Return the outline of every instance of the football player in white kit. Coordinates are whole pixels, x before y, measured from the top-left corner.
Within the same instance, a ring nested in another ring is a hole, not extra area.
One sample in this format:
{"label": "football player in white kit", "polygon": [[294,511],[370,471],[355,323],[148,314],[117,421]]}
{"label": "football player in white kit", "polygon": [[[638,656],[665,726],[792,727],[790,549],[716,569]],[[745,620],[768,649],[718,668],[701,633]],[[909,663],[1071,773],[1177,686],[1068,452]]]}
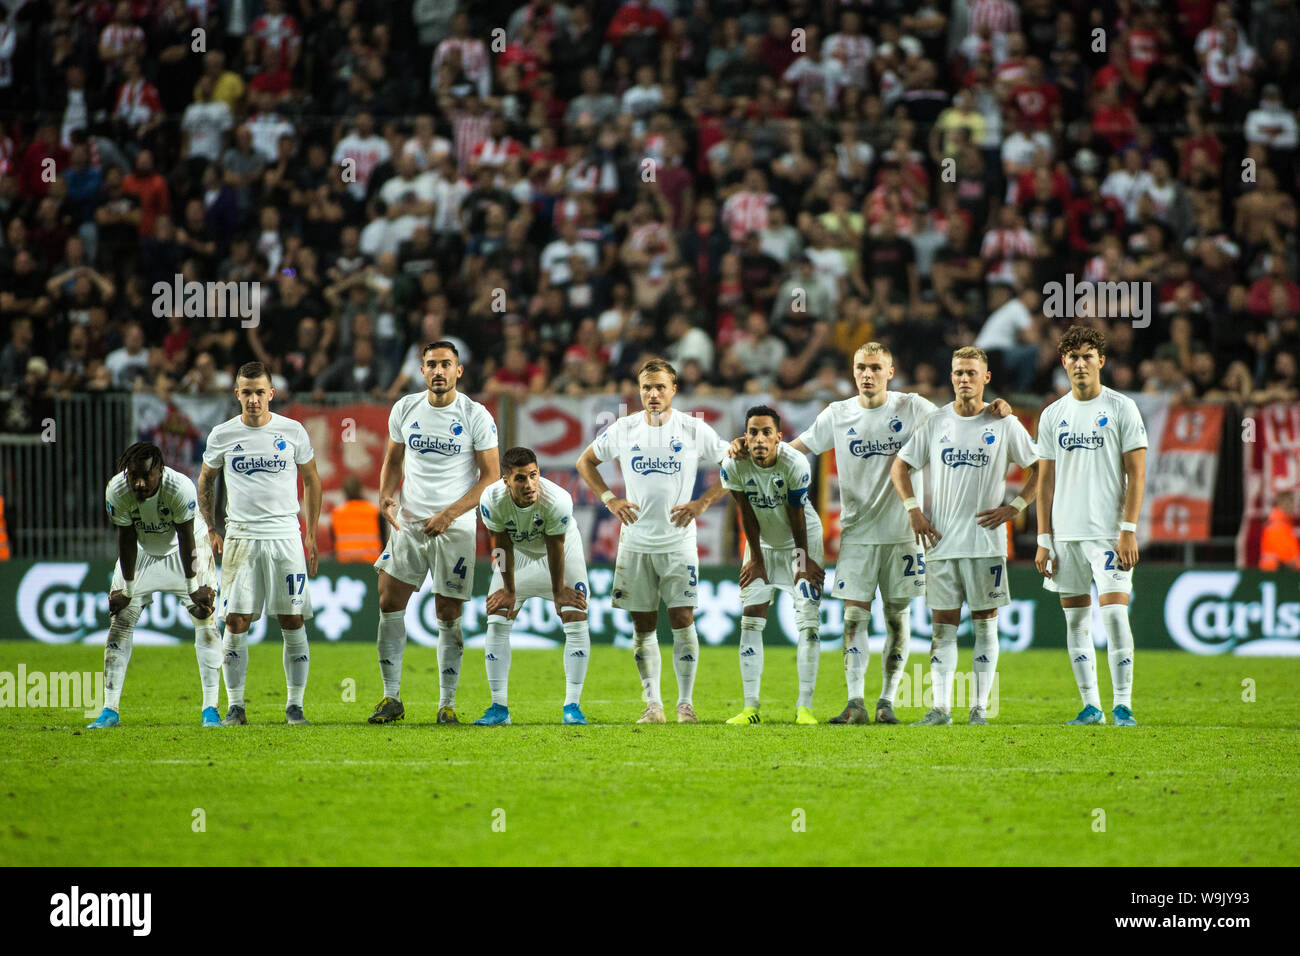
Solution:
{"label": "football player in white kit", "polygon": [[377,644],[384,694],[368,721],[377,724],[403,719],[405,710],[400,697],[402,659],[406,642],[405,613],[410,599],[431,572],[439,638],[437,656],[440,675],[440,700],[436,718],[438,724],[459,724],[454,708],[463,654],[462,607],[471,594],[476,560],[476,518],[480,497],[499,477],[497,428],[486,408],[456,389],[464,370],[455,343],[440,340],[423,346],[421,367],[427,390],[398,399],[389,415],[389,438],[380,477],[380,510],[394,530],[374,566],[378,573],[380,610]]}
{"label": "football player in white kit", "polygon": [[[901,507],[889,477],[892,460],[918,426],[937,409],[929,400],[917,394],[887,390],[895,372],[891,351],[879,342],[868,342],[854,352],[852,373],[859,395],[827,405],[808,429],[789,444],[798,452],[821,454],[834,448],[842,506],[840,549],[830,595],[844,601],[844,640],[842,654],[848,697],[846,708],[828,722],[834,724],[870,724],[864,698],[865,677],[870,663],[867,635],[872,603],[878,588],[884,602],[885,643],[882,652],[882,685],[875,707],[876,723],[898,724],[893,708],[899,681],[905,671],[910,645],[910,601],[925,594],[925,552],[916,545],[906,510]],[[1011,414],[1011,406],[1000,397],[987,407],[996,418]],[[743,454],[744,436],[732,443],[732,455]],[[920,474],[915,476],[918,499],[923,493]]]}
{"label": "football player in white kit", "polygon": [[739,655],[744,701],[743,712],[727,720],[728,724],[756,724],[760,722],[760,688],[764,657],[762,634],[773,589],[781,589],[792,595],[796,616],[798,693],[795,724],[816,725],[811,709],[820,655],[819,624],[820,600],[824,582],[822,526],[808,496],[811,474],[807,458],[781,441],[781,416],[770,407],[759,405],[746,411],[745,434],[748,454],[743,458],[725,458],[721,466],[721,479],[740,509],[746,544],[740,579],[743,614]]}
{"label": "football player in white kit", "polygon": [[[276,615],[283,635],[283,663],[287,686],[286,723],[307,724],[302,705],[309,672],[310,657],[304,622],[313,614],[307,582],[318,566],[316,534],[321,504],[321,484],[309,438],[301,423],[269,410],[275,392],[265,365],[251,361],[238,368],[234,391],[242,409],[241,415],[216,425],[209,434],[198,484],[199,505],[215,554],[222,559],[220,616],[225,622],[223,671],[229,706],[223,725],[246,725],[245,692],[248,652],[245,636],[251,624],[265,612]],[[226,487],[226,534],[216,533],[215,481],[220,468]],[[306,510],[305,532],[299,530],[298,477],[302,477]]]}
{"label": "football player in white kit", "polygon": [[479,514],[493,537],[493,574],[486,606],[488,618],[485,652],[485,664],[492,703],[476,725],[511,724],[508,706],[508,677],[511,660],[510,637],[513,620],[527,598],[538,597],[553,601],[565,635],[566,698],[562,710],[563,724],[587,725],[579,704],[590,656],[590,641],[586,609],[589,588],[582,539],[574,518],[572,497],[565,489],[541,476],[535,452],[525,446],[508,449],[501,457],[502,481],[493,483],[480,499]]}
{"label": "football player in white kit", "polygon": [[1099,376],[1106,360],[1106,341],[1101,331],[1074,325],[1060,339],[1058,348],[1072,391],[1044,410],[1039,420],[1038,445],[1042,463],[1039,474],[1038,547],[1035,562],[1047,589],[1058,592],[1067,624],[1067,646],[1084,709],[1069,724],[1104,724],[1097,683],[1095,654],[1090,632],[1092,581],[1097,584],[1102,621],[1106,632],[1113,693],[1112,717],[1116,726],[1136,726],[1131,707],[1134,647],[1128,614],[1133,568],[1138,562],[1136,531],[1144,490],[1148,436],[1135,402],[1102,384]]}
{"label": "football player in white kit", "polygon": [[[622,522],[613,585],[613,606],[630,612],[634,629],[634,657],[641,680],[646,707],[637,723],[665,723],[660,690],[660,653],[657,634],[659,602],[667,605],[674,646],[674,666],[678,684],[677,720],[685,724],[698,722],[691,699],[700,649],[693,616],[698,602],[698,556],[694,519],[726,493],[719,481],[698,499],[691,500],[699,460],[718,465],[726,455],[727,445],[704,420],[674,411],[670,405],[677,390],[677,372],[663,359],[650,359],[637,372],[643,412],[619,418],[585,449],[576,464],[577,471],[591,489]],[[618,459],[628,497],[618,498],[596,470],[601,462]]]}
{"label": "football player in white kit", "polygon": [[[957,633],[963,599],[970,608],[974,635],[973,667],[976,701],[969,710],[969,724],[986,724],[988,702],[998,659],[997,609],[1010,603],[1002,526],[1024,510],[1035,496],[1037,455],[1033,440],[1016,417],[995,418],[982,399],[989,376],[986,352],[973,346],[954,351],[951,377],[957,400],[932,414],[903,446],[891,468],[891,479],[909,517],[917,542],[926,545],[926,601],[932,613],[931,671],[935,706],[916,725],[949,725],[957,658]],[[910,477],[910,469],[930,468],[934,524],[924,515]],[[1012,462],[1026,469],[1022,491],[1010,504],[1001,504],[1005,491],[1005,477]]]}
{"label": "football player in white kit", "polygon": [[107,483],[106,508],[111,521],[118,527],[118,561],[114,571],[109,598],[110,626],[105,649],[105,707],[88,730],[118,726],[122,687],[132,650],[133,628],[155,592],[174,594],[186,607],[195,629],[195,648],[202,690],[201,724],[205,727],[221,726],[217,707],[220,684],[221,647],[214,614],[217,580],[205,522],[198,514],[195,485],[187,476],[165,466],[161,450],[153,443],[139,442],[129,446],[118,461],[118,473]]}

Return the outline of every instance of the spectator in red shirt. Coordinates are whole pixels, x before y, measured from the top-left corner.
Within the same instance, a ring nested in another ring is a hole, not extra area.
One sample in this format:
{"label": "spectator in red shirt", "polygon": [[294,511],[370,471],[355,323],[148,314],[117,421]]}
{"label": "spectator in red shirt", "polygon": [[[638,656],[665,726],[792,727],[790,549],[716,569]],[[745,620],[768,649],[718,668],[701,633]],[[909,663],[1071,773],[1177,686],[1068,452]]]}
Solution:
{"label": "spectator in red shirt", "polygon": [[139,233],[142,239],[153,236],[157,217],[161,214],[167,214],[171,212],[170,194],[166,179],[155,170],[152,151],[142,150],[136,158],[135,171],[124,178],[122,188],[124,192],[135,197],[140,205]]}
{"label": "spectator in red shirt", "polygon": [[48,194],[50,186],[54,181],[56,172],[67,167],[69,160],[69,153],[58,145],[56,129],[52,123],[45,122],[38,127],[32,141],[22,153],[17,172],[17,178],[20,196],[31,198],[43,198]]}
{"label": "spectator in red shirt", "polygon": [[1270,256],[1269,270],[1268,274],[1257,279],[1251,284],[1248,295],[1247,308],[1254,315],[1264,317],[1273,313],[1272,300],[1275,287],[1284,290],[1292,313],[1300,313],[1300,285],[1287,276],[1287,269],[1284,257],[1275,254]]}
{"label": "spectator in red shirt", "polygon": [[520,399],[530,393],[539,394],[546,389],[546,375],[541,366],[530,361],[527,354],[520,348],[506,348],[503,362],[493,373],[485,384],[484,391],[488,394],[509,394]]}
{"label": "spectator in red shirt", "polygon": [[613,45],[615,52],[626,56],[635,63],[654,58],[660,44],[669,36],[669,22],[664,13],[655,7],[647,0],[630,0],[618,9],[611,21],[606,34],[607,40]]}
{"label": "spectator in red shirt", "polygon": [[1025,81],[1013,88],[1011,98],[1023,116],[1031,122],[1034,128],[1044,130],[1059,123],[1062,111],[1060,92],[1056,86],[1045,81],[1042,61],[1034,56],[1027,60]]}
{"label": "spectator in red shirt", "polygon": [[1132,109],[1120,102],[1116,88],[1110,86],[1100,94],[1100,104],[1093,114],[1092,127],[1094,135],[1109,143],[1112,149],[1117,152],[1135,139],[1137,131],[1137,121]]}

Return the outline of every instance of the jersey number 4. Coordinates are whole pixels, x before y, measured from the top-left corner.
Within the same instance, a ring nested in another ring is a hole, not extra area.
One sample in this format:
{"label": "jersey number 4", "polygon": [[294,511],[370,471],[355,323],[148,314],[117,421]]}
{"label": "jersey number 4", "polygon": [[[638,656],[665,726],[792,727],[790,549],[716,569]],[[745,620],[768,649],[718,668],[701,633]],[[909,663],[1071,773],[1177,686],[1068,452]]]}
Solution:
{"label": "jersey number 4", "polygon": [[463,557],[460,557],[453,569],[453,573],[459,576],[464,580],[467,574],[467,569]]}

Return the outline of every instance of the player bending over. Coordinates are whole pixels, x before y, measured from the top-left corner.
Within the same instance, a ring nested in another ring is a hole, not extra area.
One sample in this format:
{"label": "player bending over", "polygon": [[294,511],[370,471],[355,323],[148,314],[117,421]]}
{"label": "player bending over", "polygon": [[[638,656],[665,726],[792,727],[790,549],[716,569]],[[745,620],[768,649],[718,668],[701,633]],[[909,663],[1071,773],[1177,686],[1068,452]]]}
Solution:
{"label": "player bending over", "polygon": [[1101,383],[1100,376],[1106,360],[1106,341],[1101,331],[1074,325],[1061,337],[1058,348],[1072,390],[1041,413],[1037,440],[1040,454],[1037,569],[1045,576],[1044,587],[1059,593],[1067,625],[1067,647],[1084,708],[1070,724],[1100,724],[1106,722],[1100,706],[1094,649],[1090,633],[1092,581],[1097,585],[1102,622],[1106,632],[1113,693],[1113,719],[1116,726],[1136,726],[1131,707],[1134,648],[1128,613],[1133,567],[1139,562],[1136,529],[1144,492],[1147,434],[1135,402]]}
{"label": "player bending over", "polygon": [[[248,663],[247,630],[264,612],[276,615],[283,635],[283,664],[287,688],[286,723],[304,725],[303,701],[309,673],[310,656],[304,622],[313,615],[307,577],[316,573],[318,564],[316,535],[321,503],[321,485],[310,440],[301,423],[268,410],[275,393],[267,369],[261,362],[249,362],[238,369],[234,389],[242,414],[215,426],[209,434],[198,485],[199,509],[208,526],[213,553],[222,558],[221,617],[225,623],[223,671],[228,700],[227,726],[248,724],[245,709],[245,683]],[[227,498],[225,537],[216,532],[215,485],[218,468],[222,470]],[[305,545],[299,529],[298,477],[302,478],[306,508]]]}
{"label": "player bending over", "polygon": [[568,491],[541,476],[535,453],[527,447],[509,448],[500,459],[504,480],[492,484],[481,498],[479,512],[493,539],[493,574],[486,606],[488,616],[485,663],[492,703],[476,725],[510,724],[507,690],[511,659],[510,638],[512,623],[526,599],[534,596],[554,601],[565,635],[566,696],[561,716],[564,724],[587,724],[579,704],[591,652],[586,608],[588,587],[582,539],[573,515],[573,501]]}
{"label": "player bending over", "polygon": [[[718,465],[726,455],[727,445],[703,420],[674,411],[670,405],[677,390],[677,373],[667,361],[650,359],[637,374],[644,411],[617,419],[583,452],[576,464],[577,472],[621,522],[613,588],[613,606],[630,612],[634,629],[634,654],[646,707],[637,723],[665,723],[660,687],[660,653],[657,634],[659,602],[666,604],[673,640],[678,692],[677,719],[685,724],[698,722],[691,699],[700,649],[693,616],[698,602],[698,554],[694,521],[710,505],[726,494],[719,481],[697,500],[691,500],[699,460]],[[628,495],[620,499],[609,489],[597,469],[600,462],[618,459]]]}
{"label": "player bending over", "polygon": [[[988,702],[998,659],[997,609],[1010,603],[1002,526],[1024,510],[1035,496],[1036,452],[1033,441],[1017,417],[993,417],[982,397],[990,376],[984,350],[966,346],[953,352],[951,379],[957,400],[932,414],[901,449],[891,468],[891,479],[909,517],[917,542],[926,545],[926,599],[932,613],[933,632],[930,661],[935,706],[916,725],[950,725],[957,652],[957,633],[963,599],[970,608],[974,633],[973,667],[976,701],[969,710],[969,724],[986,724]],[[929,465],[935,523],[928,520],[914,491],[909,471]],[[1000,504],[1005,494],[1005,477],[1011,462],[1027,469],[1021,493],[1009,504]]]}
{"label": "player bending over", "polygon": [[403,719],[405,710],[400,698],[402,661],[406,642],[405,615],[410,598],[431,572],[437,622],[440,699],[436,723],[459,723],[454,708],[463,654],[462,616],[464,603],[471,595],[476,557],[476,514],[480,497],[499,477],[497,429],[487,409],[456,389],[464,370],[455,344],[440,340],[422,348],[422,368],[427,390],[398,399],[389,415],[389,439],[380,476],[380,510],[394,530],[374,567],[378,573],[380,611],[377,644],[384,694],[368,721],[377,724]]}
{"label": "player bending over", "polygon": [[165,466],[159,447],[143,441],[129,446],[118,461],[118,473],[107,483],[106,511],[118,530],[118,561],[113,574],[109,604],[111,622],[105,649],[105,707],[88,730],[118,726],[122,687],[132,650],[133,630],[145,606],[151,604],[153,592],[175,595],[186,607],[195,629],[195,647],[202,691],[201,725],[214,728],[222,723],[217,708],[220,679],[221,650],[214,612],[217,579],[205,522],[197,513],[196,487],[188,477]]}
{"label": "player bending over", "polygon": [[824,581],[822,526],[808,496],[810,470],[806,457],[781,441],[781,420],[776,410],[760,405],[747,410],[745,432],[748,455],[744,459],[725,458],[721,467],[721,480],[739,506],[747,544],[740,576],[743,611],[739,657],[744,697],[744,710],[726,722],[730,724],[756,724],[760,722],[760,688],[764,659],[762,634],[773,588],[791,593],[796,615],[798,693],[795,724],[817,724],[811,710],[820,654],[819,627],[820,598]]}

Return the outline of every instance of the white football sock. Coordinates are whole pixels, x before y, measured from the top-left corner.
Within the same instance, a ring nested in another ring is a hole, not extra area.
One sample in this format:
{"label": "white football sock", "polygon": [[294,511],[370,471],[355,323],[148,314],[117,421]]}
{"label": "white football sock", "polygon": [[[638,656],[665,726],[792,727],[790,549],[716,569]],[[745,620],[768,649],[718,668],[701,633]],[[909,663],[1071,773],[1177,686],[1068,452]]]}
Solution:
{"label": "white football sock", "polygon": [[190,615],[195,628],[195,650],[202,690],[202,709],[218,706],[221,675],[221,642],[214,615],[201,620]]}
{"label": "white football sock", "polygon": [[113,616],[105,648],[105,699],[104,706],[115,711],[120,711],[120,699],[123,685],[133,646],[133,629],[141,614],[142,607],[134,605],[129,605]]}
{"label": "white football sock", "polygon": [[302,706],[305,690],[308,680],[310,657],[305,626],[293,629],[282,628],[284,642],[283,651],[283,660],[287,686],[287,706]]}
{"label": "white football sock", "polygon": [[1108,641],[1108,657],[1113,688],[1113,706],[1131,707],[1131,696],[1133,672],[1134,646],[1130,623],[1128,606],[1120,603],[1101,606],[1101,614]]}
{"label": "white football sock", "polygon": [[500,615],[494,614],[489,617],[485,641],[485,665],[488,684],[493,704],[508,706],[508,678],[511,660],[510,635],[514,623]]}
{"label": "white football sock", "polygon": [[910,603],[904,602],[898,603],[886,601],[884,605],[884,614],[886,633],[886,638],[882,654],[882,682],[881,699],[892,706],[899,682],[904,672],[910,649],[910,630],[911,610]]}
{"label": "white football sock", "polygon": [[381,611],[377,639],[377,649],[385,696],[400,700],[400,692],[403,656],[406,643],[405,610]]}
{"label": "white football sock", "polygon": [[957,661],[957,625],[934,623],[930,656],[933,696],[933,707],[951,713],[953,691],[953,683]]}
{"label": "white football sock", "polygon": [[865,677],[869,668],[868,625],[870,615],[867,609],[854,606],[844,608],[844,640],[842,654],[848,700],[862,700],[864,696]]}
{"label": "white football sock", "polygon": [[692,703],[693,688],[698,665],[699,651],[698,638],[694,622],[685,628],[672,629],[674,654],[674,668],[678,685],[678,704]]}
{"label": "white football sock", "polygon": [[454,706],[461,668],[464,647],[461,620],[458,618],[450,622],[438,621],[438,658],[440,689],[440,706]]}
{"label": "white football sock", "polygon": [[798,689],[797,706],[811,707],[816,684],[821,649],[819,635],[815,629],[806,629],[800,631],[797,641],[797,665]]}
{"label": "white football sock", "polygon": [[739,660],[745,706],[760,707],[761,680],[764,664],[764,648],[762,634],[766,621],[764,617],[742,616],[740,637]]}
{"label": "white football sock", "polygon": [[634,657],[643,689],[643,701],[648,704],[654,704],[662,707],[660,680],[661,655],[656,630],[646,633],[635,632],[633,645]]}
{"label": "white football sock", "polygon": [[222,670],[227,693],[228,706],[245,706],[245,680],[248,663],[247,632],[235,633],[226,628],[222,640],[223,656]]}
{"label": "white football sock", "polygon": [[996,677],[996,670],[999,651],[997,616],[985,619],[973,619],[974,642],[973,659],[973,670],[975,681],[975,702],[979,707],[987,709],[991,690]]}
{"label": "white football sock", "polygon": [[566,679],[566,691],[565,704],[579,704],[590,660],[590,638],[588,621],[584,619],[577,621],[563,623],[562,628],[565,635],[564,664]]}
{"label": "white football sock", "polygon": [[1083,705],[1101,708],[1096,673],[1096,658],[1090,632],[1092,609],[1090,605],[1080,607],[1066,607],[1062,609],[1065,617],[1067,628],[1067,648],[1075,680]]}

